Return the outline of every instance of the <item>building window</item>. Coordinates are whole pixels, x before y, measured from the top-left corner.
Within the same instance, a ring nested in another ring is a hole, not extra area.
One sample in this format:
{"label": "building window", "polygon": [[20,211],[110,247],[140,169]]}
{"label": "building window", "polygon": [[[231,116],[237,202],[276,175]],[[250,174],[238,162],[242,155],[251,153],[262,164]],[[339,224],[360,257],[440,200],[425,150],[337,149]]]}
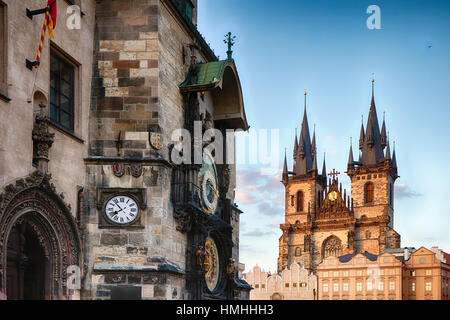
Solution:
{"label": "building window", "polygon": [[304,210],[304,196],[302,191],[298,191],[297,194],[297,212],[303,212]]}
{"label": "building window", "polygon": [[373,285],[372,281],[367,281],[366,286],[367,284],[367,291],[372,291],[373,289]]}
{"label": "building window", "polygon": [[333,292],[338,292],[339,290],[339,284],[338,283],[334,283],[333,286]]}
{"label": "building window", "polygon": [[333,277],[338,277],[339,275],[339,271],[334,271],[333,273]]}
{"label": "building window", "polygon": [[75,69],[73,65],[69,63],[53,51],[51,54],[51,61],[50,72],[51,76],[50,87],[50,118],[53,122],[67,130],[72,131],[74,130],[74,91],[75,93],[74,77]]}
{"label": "building window", "polygon": [[290,287],[289,283],[285,283],[285,287],[288,288]]}
{"label": "building window", "polygon": [[371,237],[371,232],[370,231],[366,231],[366,239],[370,239]]}
{"label": "building window", "polygon": [[297,283],[293,283],[293,287],[296,288],[297,287]]}
{"label": "building window", "polygon": [[328,272],[323,272],[322,275],[324,277],[328,277]]}
{"label": "building window", "polygon": [[432,270],[431,269],[427,269],[426,272],[426,276],[431,276],[432,274]]}
{"label": "building window", "polygon": [[410,285],[410,292],[415,292],[416,290],[415,282],[411,282]]}
{"label": "building window", "polygon": [[426,259],[425,258],[421,258],[419,261],[420,264],[425,264],[426,263]]}
{"label": "building window", "polygon": [[0,0],[0,93],[6,96],[7,94],[7,37],[7,24],[6,5]]}
{"label": "building window", "polygon": [[374,200],[374,184],[371,182],[369,182],[365,184],[365,203],[372,203]]}
{"label": "building window", "polygon": [[384,291],[384,282],[380,281],[378,283],[378,291]]}
{"label": "building window", "polygon": [[393,281],[389,282],[389,289],[390,291],[394,291],[395,289],[395,283],[396,282]]}
{"label": "building window", "polygon": [[265,284],[262,284],[261,287],[263,289],[265,289]]}
{"label": "building window", "polygon": [[431,291],[432,289],[432,283],[431,282],[427,282],[426,281],[425,286],[426,291]]}
{"label": "building window", "polygon": [[410,272],[410,276],[415,276],[416,275],[415,270],[411,270]]}
{"label": "building window", "polygon": [[344,292],[348,292],[349,290],[349,284],[346,282],[344,282],[343,285],[343,290]]}
{"label": "building window", "polygon": [[328,284],[326,283],[324,284],[323,285],[323,292],[328,292]]}
{"label": "building window", "polygon": [[295,255],[297,256],[301,256],[301,248],[297,247],[295,250]]}
{"label": "building window", "polygon": [[363,271],[361,270],[357,270],[356,275],[358,276],[362,276],[363,275]]}
{"label": "building window", "polygon": [[362,290],[362,286],[363,288],[362,283],[363,282],[357,282],[356,285],[356,290],[357,292],[361,292]]}
{"label": "building window", "polygon": [[259,288],[259,284],[256,284],[255,287],[257,290]]}
{"label": "building window", "polygon": [[343,271],[343,277],[348,277],[349,276],[349,272],[347,271]]}

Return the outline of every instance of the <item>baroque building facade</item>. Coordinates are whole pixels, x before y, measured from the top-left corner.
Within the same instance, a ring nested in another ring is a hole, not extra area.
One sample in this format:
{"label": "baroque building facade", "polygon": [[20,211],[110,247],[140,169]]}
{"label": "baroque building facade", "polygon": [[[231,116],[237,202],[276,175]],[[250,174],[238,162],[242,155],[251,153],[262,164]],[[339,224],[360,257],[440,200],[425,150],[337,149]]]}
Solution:
{"label": "baroque building facade", "polygon": [[[0,106],[0,289],[2,299],[230,299],[246,298],[250,287],[238,277],[240,211],[234,203],[235,167],[217,160],[216,154],[223,154],[229,159],[234,157],[234,150],[211,148],[211,140],[204,139],[212,129],[223,134],[228,130],[248,129],[239,77],[232,53],[233,37],[227,36],[228,58],[220,61],[196,29],[197,0],[76,1],[57,0],[58,15],[53,39],[44,39],[39,68],[29,70],[25,64],[35,54],[44,15],[26,16],[26,9],[36,9],[36,1],[1,1],[0,3],[2,28]],[[192,135],[188,149],[179,150],[180,142],[171,140],[175,129],[184,129]],[[73,29],[65,20],[78,4],[80,27]]]}
{"label": "baroque building facade", "polygon": [[325,158],[323,162],[322,171],[319,175],[317,149],[315,131],[311,140],[306,110],[306,92],[305,96],[305,108],[299,139],[296,134],[294,142],[294,162],[292,170],[288,170],[287,160],[285,157],[282,179],[285,189],[285,223],[281,225],[282,235],[279,240],[278,272],[295,262],[312,271],[326,258],[330,256],[336,257],[347,254],[369,252],[378,254],[387,248],[398,248],[400,244],[400,235],[393,229],[394,207],[394,184],[398,176],[395,149],[392,156],[384,119],[380,131],[374,96],[374,85],[372,81],[372,97],[366,128],[362,123],[359,143],[360,155],[358,161],[354,160],[352,146],[350,147],[347,174],[351,180],[351,195],[344,190],[338,180],[338,173],[334,169],[327,180]]}

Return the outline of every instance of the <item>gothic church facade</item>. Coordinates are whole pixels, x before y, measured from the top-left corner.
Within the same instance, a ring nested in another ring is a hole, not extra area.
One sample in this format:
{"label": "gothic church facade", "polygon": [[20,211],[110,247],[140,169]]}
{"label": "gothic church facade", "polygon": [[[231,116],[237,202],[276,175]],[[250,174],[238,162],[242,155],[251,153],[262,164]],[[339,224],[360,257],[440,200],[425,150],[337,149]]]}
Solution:
{"label": "gothic church facade", "polygon": [[285,157],[282,179],[285,189],[285,222],[280,226],[283,233],[279,240],[278,272],[280,272],[295,262],[310,270],[315,271],[318,265],[327,257],[348,254],[368,252],[379,254],[386,248],[400,248],[400,235],[393,229],[394,213],[394,184],[398,176],[395,149],[392,156],[384,119],[380,131],[372,83],[372,97],[366,128],[362,123],[359,144],[359,159],[355,161],[351,145],[346,173],[351,181],[351,194],[343,189],[337,178],[338,173],[334,170],[328,178],[324,159],[321,173],[319,174],[317,164],[318,160],[315,131],[311,141],[306,110],[306,92],[305,96],[305,109],[299,139],[296,134],[294,142],[294,162],[292,170],[288,170],[287,160]]}

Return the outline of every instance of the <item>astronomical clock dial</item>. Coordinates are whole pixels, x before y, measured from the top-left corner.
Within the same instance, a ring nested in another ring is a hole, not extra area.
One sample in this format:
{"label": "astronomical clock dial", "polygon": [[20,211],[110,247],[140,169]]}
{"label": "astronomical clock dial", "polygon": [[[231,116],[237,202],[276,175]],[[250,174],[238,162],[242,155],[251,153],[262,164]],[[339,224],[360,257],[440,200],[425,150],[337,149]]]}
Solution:
{"label": "astronomical clock dial", "polygon": [[124,195],[120,195],[112,198],[108,201],[105,207],[105,215],[107,219],[111,222],[115,224],[122,225],[127,225],[133,223],[137,219],[139,212],[139,208],[135,200],[130,197]]}
{"label": "astronomical clock dial", "polygon": [[332,201],[336,201],[338,196],[337,192],[335,191],[334,191],[330,193],[329,196],[329,200]]}
{"label": "astronomical clock dial", "polygon": [[201,201],[201,205],[203,209],[206,213],[214,213],[217,207],[218,203],[218,186],[217,178],[216,169],[212,155],[209,152],[205,151],[204,154],[202,167],[199,173],[198,181],[199,187],[199,196]]}
{"label": "astronomical clock dial", "polygon": [[218,286],[219,278],[220,263],[218,250],[214,240],[208,237],[205,243],[206,259],[207,268],[206,271],[205,278],[208,288],[210,292],[214,292]]}

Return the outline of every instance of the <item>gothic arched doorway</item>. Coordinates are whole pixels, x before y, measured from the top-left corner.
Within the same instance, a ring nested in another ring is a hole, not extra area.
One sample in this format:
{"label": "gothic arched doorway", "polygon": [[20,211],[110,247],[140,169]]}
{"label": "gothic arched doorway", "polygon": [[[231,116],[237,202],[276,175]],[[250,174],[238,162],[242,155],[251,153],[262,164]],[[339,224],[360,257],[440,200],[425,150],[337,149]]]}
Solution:
{"label": "gothic arched doorway", "polygon": [[70,206],[66,204],[62,198],[56,194],[54,185],[50,183],[50,175],[46,175],[36,172],[26,178],[16,181],[15,185],[8,185],[0,196],[0,295],[10,299],[71,299],[72,292],[67,286],[68,275],[67,271],[69,267],[74,266],[80,267],[82,273],[82,261],[81,244],[78,227],[70,212]]}
{"label": "gothic arched doorway", "polygon": [[10,233],[7,245],[6,294],[9,300],[41,300],[45,299],[49,281],[48,272],[48,259],[46,259],[45,251],[40,243],[37,235],[30,224],[23,222],[15,225]]}

